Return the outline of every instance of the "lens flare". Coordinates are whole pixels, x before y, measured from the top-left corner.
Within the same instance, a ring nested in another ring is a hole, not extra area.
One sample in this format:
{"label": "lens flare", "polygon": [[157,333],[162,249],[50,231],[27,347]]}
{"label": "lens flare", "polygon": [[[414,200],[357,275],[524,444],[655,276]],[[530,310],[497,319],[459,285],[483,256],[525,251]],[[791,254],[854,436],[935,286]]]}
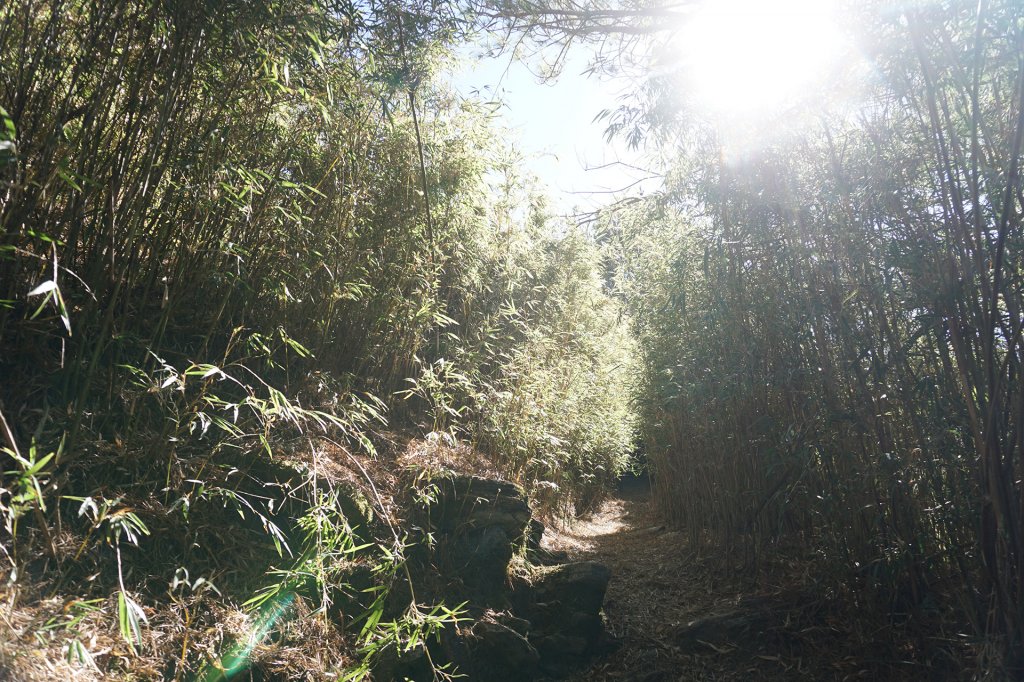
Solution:
{"label": "lens flare", "polygon": [[674,38],[674,47],[686,75],[686,83],[697,105],[713,114],[743,118],[779,112],[814,94],[814,90],[847,48],[846,41],[835,19],[832,4],[824,0],[706,0]]}
{"label": "lens flare", "polygon": [[258,611],[255,621],[247,634],[238,638],[228,650],[216,661],[208,662],[192,680],[192,682],[228,682],[249,667],[252,651],[261,643],[281,617],[287,612],[294,600],[294,593],[284,592],[268,602]]}

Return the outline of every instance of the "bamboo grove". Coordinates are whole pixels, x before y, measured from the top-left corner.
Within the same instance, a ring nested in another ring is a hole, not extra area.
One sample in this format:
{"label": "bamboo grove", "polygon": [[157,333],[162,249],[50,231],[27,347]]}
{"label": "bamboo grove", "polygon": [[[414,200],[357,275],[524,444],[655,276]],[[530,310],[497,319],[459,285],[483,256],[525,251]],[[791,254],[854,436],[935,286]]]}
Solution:
{"label": "bamboo grove", "polygon": [[952,2],[897,9],[877,2],[852,10],[873,71],[859,81],[869,105],[822,107],[755,151],[738,153],[691,118],[683,122],[660,113],[684,108],[662,84],[651,84],[642,112],[618,111],[620,125],[649,125],[687,150],[662,196],[607,220],[624,264],[620,274],[638,330],[645,369],[642,396],[647,446],[661,507],[707,549],[754,567],[781,555],[812,563],[820,589],[837,589],[868,612],[879,609],[898,622],[928,623],[929,646],[944,647],[964,635],[978,644],[979,668],[1017,677],[1023,664],[1024,589],[1021,556],[1024,402],[1022,324],[1021,144],[1024,131],[1024,25],[1016,2]]}
{"label": "bamboo grove", "polygon": [[[632,414],[617,398],[629,393],[629,344],[619,304],[602,289],[600,255],[590,238],[550,217],[501,144],[488,106],[456,98],[437,77],[460,30],[451,5],[284,0],[235,1],[19,0],[0,5],[0,389],[4,586],[7,608],[41,608],[40,594],[61,594],[80,621],[110,615],[132,656],[97,660],[71,626],[36,630],[38,643],[63,638],[67,659],[120,676],[138,654],[173,662],[175,679],[195,678],[204,658],[189,646],[193,623],[179,594],[252,609],[303,576],[317,583],[321,613],[346,587],[342,574],[357,546],[347,520],[334,517],[311,478],[302,507],[275,505],[260,474],[290,451],[314,449],[317,437],[372,458],[381,432],[443,435],[485,448],[505,476],[559,493],[548,501],[555,511],[594,504],[626,464],[633,432]],[[398,571],[404,549],[397,534],[395,548],[358,547],[377,569],[384,595]],[[406,631],[376,613],[359,643],[366,651]],[[339,647],[331,652],[334,674],[367,672]],[[147,646],[146,610],[174,635]],[[413,605],[409,627],[430,629]],[[218,575],[217,593],[196,577]],[[286,542],[305,544],[290,561]]]}
{"label": "bamboo grove", "polygon": [[[263,521],[264,550],[280,542],[268,509],[231,488],[231,477],[323,432],[372,457],[379,430],[416,430],[472,444],[556,514],[592,510],[639,449],[651,470],[656,503],[698,552],[725,570],[767,575],[782,565],[798,565],[809,587],[911,633],[891,656],[925,656],[994,680],[1024,675],[1024,262],[1022,152],[1024,145],[1024,24],[1018,0],[840,3],[867,66],[837,75],[815,104],[765,127],[755,145],[739,146],[696,111],[672,70],[644,65],[639,46],[658,43],[666,22],[686,20],[678,4],[347,2],[343,0],[14,0],[0,6],[0,428],[4,476],[0,502],[8,589],[28,578],[65,597],[100,601],[113,593],[134,653],[140,603],[157,604],[183,559],[194,572],[217,563],[217,550],[173,556],[156,538],[209,532],[179,501],[247,504]],[[525,45],[600,41],[596,67],[643,66],[636,94],[606,116],[609,132],[646,145],[667,170],[662,191],[613,206],[582,227],[553,218],[501,137],[491,107],[454,96],[439,79],[453,47],[481,24]],[[262,583],[242,575],[222,582],[220,599],[242,605]],[[77,595],[60,575],[92,578]],[[128,546],[153,547],[161,569]],[[196,669],[184,653],[175,674]],[[261,554],[258,574],[278,564]]]}
{"label": "bamboo grove", "polygon": [[[360,6],[310,3],[65,3],[10,3],[0,16],[5,118],[18,154],[5,158],[1,321],[9,403],[69,416],[65,460],[74,459],[84,436],[112,428],[123,441],[146,423],[137,400],[124,401],[138,376],[164,375],[191,362],[240,363],[285,394],[319,404],[350,400],[353,413],[375,413],[375,398],[397,395],[437,360],[459,356],[464,405],[480,392],[515,390],[512,374],[504,378],[497,355],[524,346],[530,334],[566,334],[559,320],[532,312],[547,297],[578,296],[571,304],[596,311],[577,328],[580,338],[612,329],[596,276],[597,254],[550,235],[541,206],[524,216],[507,197],[530,203],[530,192],[512,174],[499,187],[486,184],[484,172],[501,166],[503,150],[488,144],[487,114],[430,85],[457,28],[442,6]],[[576,268],[586,286],[558,280],[563,265]],[[544,365],[526,362],[520,377]]]}

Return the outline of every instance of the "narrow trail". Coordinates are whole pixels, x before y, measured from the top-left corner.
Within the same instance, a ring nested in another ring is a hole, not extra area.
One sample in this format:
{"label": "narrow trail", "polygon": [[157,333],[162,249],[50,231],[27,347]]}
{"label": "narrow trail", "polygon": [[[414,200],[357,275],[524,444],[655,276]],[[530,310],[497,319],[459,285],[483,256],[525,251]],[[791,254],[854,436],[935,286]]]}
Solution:
{"label": "narrow trail", "polygon": [[[677,631],[711,611],[718,610],[731,598],[716,592],[707,575],[700,571],[681,534],[667,528],[651,507],[649,486],[644,479],[629,482],[596,513],[552,534],[551,547],[567,552],[574,558],[598,561],[612,568],[612,576],[604,606],[607,628],[617,644],[617,649],[572,679],[577,680],[627,680],[639,682],[674,680],[730,679],[729,665],[721,666],[722,653],[706,645],[705,650],[685,654],[675,642]],[[748,671],[734,670],[737,679],[751,679]]]}
{"label": "narrow trail", "polygon": [[564,551],[579,557],[599,561],[613,569],[604,607],[608,631],[619,642],[619,648],[576,679],[583,680],[634,680],[651,682],[676,678],[679,662],[668,637],[670,628],[690,621],[698,615],[694,608],[693,577],[687,570],[693,564],[684,551],[678,532],[668,531],[652,510],[645,482],[636,481],[627,486],[618,496],[608,501],[598,513],[563,530],[555,539]]}
{"label": "narrow trail", "polygon": [[[593,515],[546,534],[545,547],[568,553],[573,559],[599,561],[613,570],[604,606],[607,630],[615,641],[614,650],[571,679],[575,682],[604,681],[657,682],[675,680],[821,680],[906,679],[907,668],[894,669],[892,662],[866,660],[863,642],[859,644],[839,617],[813,596],[778,588],[766,590],[707,566],[689,548],[686,536],[667,527],[651,506],[649,485],[643,481],[631,481]],[[929,671],[922,679],[946,679]]]}

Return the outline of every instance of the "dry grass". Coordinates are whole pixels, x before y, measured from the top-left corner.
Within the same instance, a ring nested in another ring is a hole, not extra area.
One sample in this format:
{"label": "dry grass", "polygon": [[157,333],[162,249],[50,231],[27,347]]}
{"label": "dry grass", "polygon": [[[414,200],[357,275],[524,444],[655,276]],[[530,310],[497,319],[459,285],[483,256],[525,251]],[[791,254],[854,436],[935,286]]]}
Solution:
{"label": "dry grass", "polygon": [[[247,660],[249,675],[259,679],[326,680],[355,663],[354,638],[344,628],[352,615],[313,613],[313,606],[297,596],[263,637],[259,637],[258,613],[242,607],[241,602],[266,581],[261,572],[276,561],[265,536],[238,532],[239,517],[233,509],[216,504],[192,508],[191,527],[210,536],[202,542],[209,546],[188,565],[192,579],[202,576],[229,592],[167,593],[166,577],[185,559],[159,537],[186,533],[158,498],[132,500],[131,506],[143,514],[154,533],[141,541],[141,548],[123,547],[128,582],[148,618],[139,652],[133,652],[119,633],[112,551],[95,537],[86,539],[70,515],[61,532],[53,535],[57,557],[38,560],[42,568],[20,577],[16,587],[0,593],[0,681],[93,680],[187,680],[219,667],[242,642],[253,641]],[[318,487],[346,487],[360,491],[371,504],[386,538],[390,530],[400,534],[411,481],[423,472],[453,471],[495,477],[494,465],[470,448],[435,436],[419,439],[392,433],[374,434],[375,456],[369,456],[328,438],[304,439],[281,449],[268,471],[297,470]],[[74,639],[81,641],[96,666],[68,661],[68,645]],[[63,628],[83,600],[100,599],[72,629]],[[301,504],[303,490],[285,489],[278,492]],[[262,469],[245,474],[258,482]],[[39,542],[26,536],[24,546]]]}
{"label": "dry grass", "polygon": [[404,470],[425,471],[429,474],[451,471],[488,478],[504,478],[492,460],[466,443],[458,442],[446,434],[432,432],[423,439],[410,440],[396,458],[395,463]]}

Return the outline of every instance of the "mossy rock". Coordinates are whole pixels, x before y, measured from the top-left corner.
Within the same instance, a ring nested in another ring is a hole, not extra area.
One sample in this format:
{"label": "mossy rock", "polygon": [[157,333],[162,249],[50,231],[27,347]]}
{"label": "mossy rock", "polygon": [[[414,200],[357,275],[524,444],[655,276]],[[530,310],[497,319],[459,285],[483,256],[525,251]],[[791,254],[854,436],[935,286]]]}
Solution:
{"label": "mossy rock", "polygon": [[423,525],[432,533],[435,541],[434,559],[445,574],[460,580],[466,585],[485,594],[500,592],[506,581],[509,564],[513,556],[525,546],[531,517],[531,511],[524,489],[511,482],[468,475],[451,474],[431,478],[428,484],[434,488],[427,504],[422,503],[414,514],[419,516]]}

